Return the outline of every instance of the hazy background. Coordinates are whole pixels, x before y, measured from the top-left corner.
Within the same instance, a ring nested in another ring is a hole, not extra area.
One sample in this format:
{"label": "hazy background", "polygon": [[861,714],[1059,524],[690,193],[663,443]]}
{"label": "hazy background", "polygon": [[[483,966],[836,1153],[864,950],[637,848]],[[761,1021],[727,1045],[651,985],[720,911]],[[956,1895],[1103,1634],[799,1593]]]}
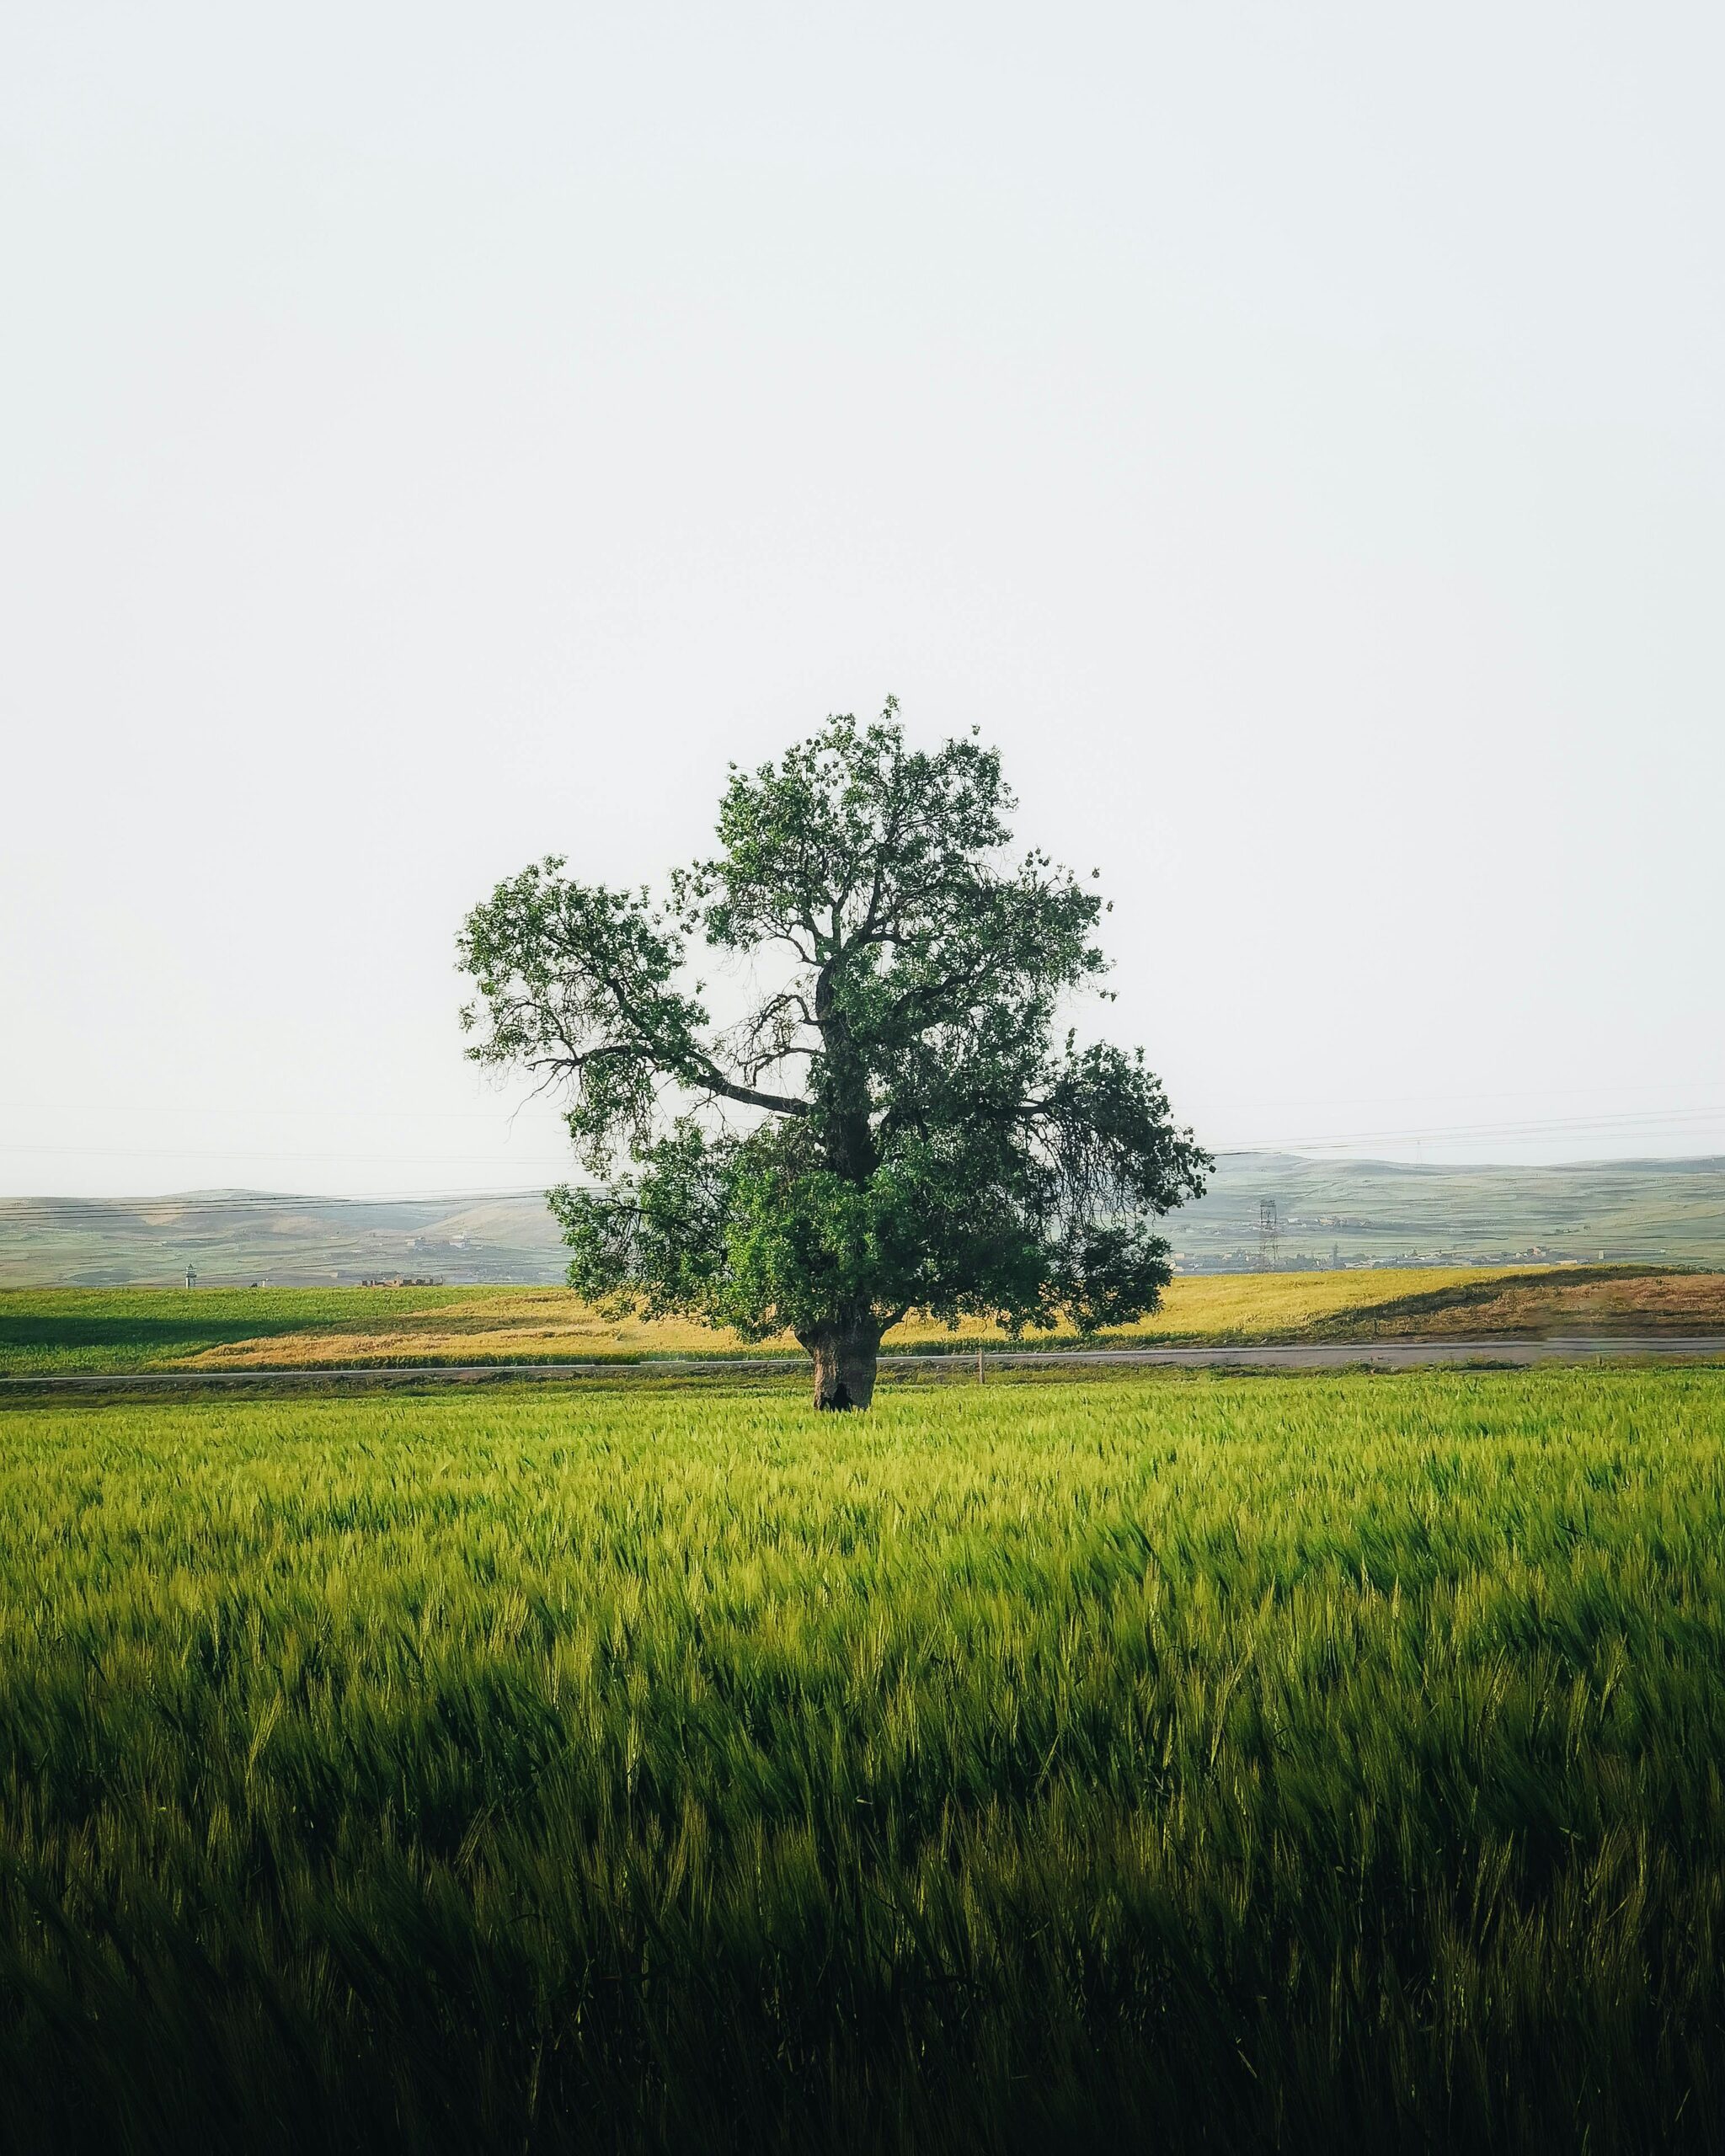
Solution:
{"label": "hazy background", "polygon": [[104,6],[19,0],[0,29],[0,1190],[82,1193],[236,1184],[371,1193],[531,1185],[562,1163],[555,1120],[488,1090],[461,1061],[451,938],[497,878],[553,849],[591,878],[639,881],[702,846],[727,760],[769,755],[832,710],[873,711],[890,689],[921,739],[979,724],[1006,750],[1027,836],[1105,880],[1120,998],[1106,1026],[1147,1046],[1182,1112],[1216,1145],[1319,1140],[1410,1160],[1725,1151],[1722,1006],[1725,134],[1717,120],[1725,19],[1701,5],[772,7]]}

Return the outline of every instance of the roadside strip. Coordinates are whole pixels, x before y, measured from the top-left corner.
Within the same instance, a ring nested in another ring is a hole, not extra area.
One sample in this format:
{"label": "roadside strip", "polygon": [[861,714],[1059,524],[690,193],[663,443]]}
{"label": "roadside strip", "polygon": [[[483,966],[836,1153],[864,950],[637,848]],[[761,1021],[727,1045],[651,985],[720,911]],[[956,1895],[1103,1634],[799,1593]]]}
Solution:
{"label": "roadside strip", "polygon": [[[1103,1348],[984,1349],[980,1363],[986,1369],[1123,1367],[1257,1369],[1402,1369],[1450,1365],[1517,1368],[1535,1364],[1657,1360],[1725,1362],[1725,1335],[1684,1337],[1653,1336],[1472,1341],[1417,1340]],[[157,1390],[194,1391],[245,1388],[274,1390],[670,1378],[799,1374],[807,1367],[802,1357],[786,1354],[756,1357],[670,1358],[576,1362],[266,1368],[24,1374],[0,1377],[0,1390],[40,1393]],[[957,1380],[975,1377],[980,1358],[975,1351],[883,1353],[881,1367]]]}

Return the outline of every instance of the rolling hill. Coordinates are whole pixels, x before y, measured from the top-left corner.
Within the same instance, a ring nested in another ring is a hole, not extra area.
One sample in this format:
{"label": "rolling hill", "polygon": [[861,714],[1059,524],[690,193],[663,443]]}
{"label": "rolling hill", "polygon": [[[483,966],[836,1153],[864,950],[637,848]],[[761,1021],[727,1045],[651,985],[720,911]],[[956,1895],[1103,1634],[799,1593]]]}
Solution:
{"label": "rolling hill", "polygon": [[[1167,1231],[1181,1271],[1249,1271],[1260,1262],[1260,1203],[1274,1199],[1279,1224],[1278,1268],[1305,1271],[1340,1266],[1640,1262],[1725,1266],[1725,1159],[1621,1161],[1547,1166],[1430,1166],[1268,1153],[1222,1155],[1206,1198],[1170,1218]],[[341,1285],[381,1276],[466,1284],[551,1284],[562,1278],[564,1259],[554,1223],[537,1193],[372,1200],[225,1189],[147,1198],[0,1200],[0,1283],[109,1286],[180,1280],[190,1264],[206,1284]]]}

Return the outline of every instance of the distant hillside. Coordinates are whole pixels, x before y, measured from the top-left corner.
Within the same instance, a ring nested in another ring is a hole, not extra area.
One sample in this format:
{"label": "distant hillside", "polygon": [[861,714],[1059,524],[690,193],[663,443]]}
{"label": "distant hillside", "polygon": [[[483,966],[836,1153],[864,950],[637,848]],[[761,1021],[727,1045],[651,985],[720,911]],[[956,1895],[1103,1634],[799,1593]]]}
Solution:
{"label": "distant hillside", "polygon": [[358,1200],[243,1191],[213,1191],[149,1199],[84,1200],[0,1199],[0,1283],[114,1286],[174,1282],[192,1265],[204,1284],[318,1285],[403,1276],[458,1283],[557,1283],[568,1262],[555,1224],[540,1195],[403,1200]]}
{"label": "distant hillside", "polygon": [[1182,1265],[1193,1269],[1240,1270],[1257,1262],[1261,1201],[1274,1201],[1279,1231],[1279,1263],[1293,1270],[1343,1263],[1402,1264],[1638,1261],[1725,1265],[1725,1159],[1621,1161],[1543,1166],[1435,1166],[1258,1153],[1220,1155],[1209,1194],[1169,1219],[1167,1232]]}
{"label": "distant hillside", "polygon": [[[1167,1230],[1182,1270],[1236,1272],[1258,1264],[1261,1201],[1275,1202],[1281,1269],[1313,1270],[1331,1265],[1644,1261],[1725,1266],[1725,1160],[1616,1162],[1543,1167],[1436,1167],[1251,1153],[1222,1155],[1206,1198],[1169,1218]],[[206,1284],[315,1285],[403,1276],[467,1283],[555,1284],[567,1262],[553,1221],[538,1194],[387,1201],[218,1190],[144,1200],[0,1199],[0,1283],[114,1286],[180,1280],[190,1263]]]}

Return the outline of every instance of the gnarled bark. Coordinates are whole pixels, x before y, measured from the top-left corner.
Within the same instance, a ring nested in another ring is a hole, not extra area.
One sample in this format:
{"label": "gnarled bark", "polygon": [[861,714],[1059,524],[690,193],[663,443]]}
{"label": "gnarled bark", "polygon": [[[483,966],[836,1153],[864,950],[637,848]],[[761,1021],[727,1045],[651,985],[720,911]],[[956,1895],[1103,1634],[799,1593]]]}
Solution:
{"label": "gnarled bark", "polygon": [[814,1406],[820,1411],[867,1410],[871,1405],[876,1377],[881,1329],[870,1314],[814,1327],[797,1336],[814,1360]]}

